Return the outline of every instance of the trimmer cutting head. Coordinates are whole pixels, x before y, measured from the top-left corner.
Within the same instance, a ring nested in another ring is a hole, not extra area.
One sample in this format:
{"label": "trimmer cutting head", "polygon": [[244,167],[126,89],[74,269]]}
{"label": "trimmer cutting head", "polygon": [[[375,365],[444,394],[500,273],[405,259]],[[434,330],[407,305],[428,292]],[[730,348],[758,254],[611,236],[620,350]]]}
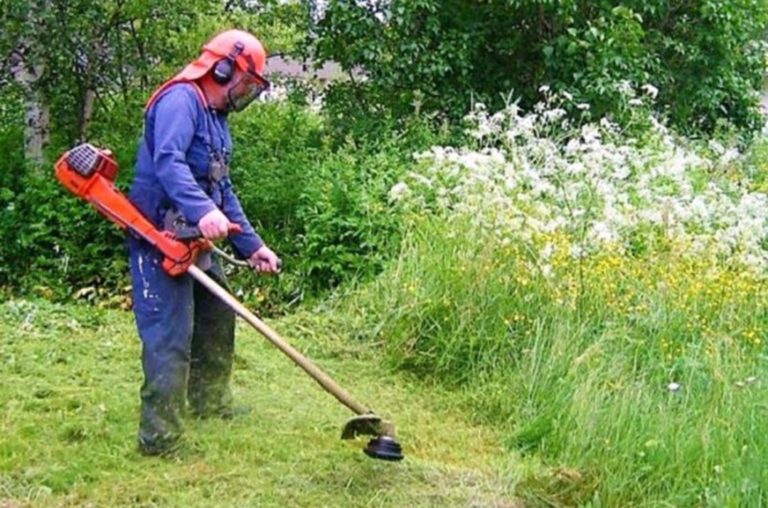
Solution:
{"label": "trimmer cutting head", "polygon": [[377,415],[370,413],[352,417],[346,424],[342,432],[342,439],[353,439],[360,435],[367,435],[374,436],[363,450],[369,457],[391,461],[398,461],[403,459],[402,449],[400,444],[395,439],[394,425],[390,422],[384,421]]}
{"label": "trimmer cutting head", "polygon": [[392,461],[399,461],[403,459],[402,450],[401,446],[394,438],[384,435],[382,435],[370,440],[363,452],[370,457],[383,460]]}

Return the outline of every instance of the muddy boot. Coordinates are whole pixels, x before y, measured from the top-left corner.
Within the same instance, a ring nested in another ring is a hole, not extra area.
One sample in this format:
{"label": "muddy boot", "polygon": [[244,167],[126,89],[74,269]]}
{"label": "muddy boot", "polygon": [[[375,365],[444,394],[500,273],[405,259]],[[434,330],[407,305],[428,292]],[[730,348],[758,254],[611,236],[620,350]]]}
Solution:
{"label": "muddy boot", "polygon": [[154,376],[145,380],[141,390],[141,417],[138,437],[139,451],[145,455],[165,455],[176,451],[183,432],[183,426],[181,420],[185,402],[184,397],[188,371],[188,364],[185,358],[179,358],[174,361],[167,359],[161,363],[162,372],[153,372]]}
{"label": "muddy boot", "polygon": [[139,435],[138,450],[141,455],[147,456],[170,457],[175,457],[181,448],[181,438],[156,438],[152,441],[144,442]]}

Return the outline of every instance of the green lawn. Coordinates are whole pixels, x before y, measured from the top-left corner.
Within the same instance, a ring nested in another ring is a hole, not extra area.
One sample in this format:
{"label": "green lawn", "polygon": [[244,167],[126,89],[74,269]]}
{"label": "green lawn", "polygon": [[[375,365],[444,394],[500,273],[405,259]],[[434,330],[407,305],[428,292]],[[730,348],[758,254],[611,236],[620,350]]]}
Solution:
{"label": "green lawn", "polygon": [[524,505],[514,493],[526,467],[513,455],[501,449],[497,431],[470,422],[454,404],[452,394],[407,379],[381,367],[374,353],[356,344],[344,334],[324,332],[322,315],[301,314],[271,324],[352,392],[396,422],[407,459],[395,464],[370,460],[360,451],[364,443],[339,441],[340,428],[351,414],[252,330],[240,325],[234,387],[237,400],[252,407],[252,413],[230,422],[188,420],[186,452],[174,459],[143,458],[134,451],[141,379],[139,344],[131,313],[74,305],[62,306],[40,301],[15,300],[0,304],[0,507],[41,506],[248,506],[270,507],[427,506],[515,507]]}

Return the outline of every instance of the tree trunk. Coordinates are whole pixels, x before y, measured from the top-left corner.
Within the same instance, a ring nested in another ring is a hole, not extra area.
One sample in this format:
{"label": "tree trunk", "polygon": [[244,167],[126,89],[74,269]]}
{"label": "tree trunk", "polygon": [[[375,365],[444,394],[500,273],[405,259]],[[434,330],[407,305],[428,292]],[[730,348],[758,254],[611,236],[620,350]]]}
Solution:
{"label": "tree trunk", "polygon": [[43,151],[49,140],[49,131],[50,119],[49,108],[37,84],[43,71],[42,65],[32,66],[26,60],[26,46],[22,42],[14,53],[11,71],[13,78],[21,87],[24,93],[25,101],[25,134],[24,138],[25,144],[24,151],[26,160],[40,165],[44,162]]}
{"label": "tree trunk", "polygon": [[50,111],[48,106],[38,92],[30,90],[27,96],[26,104],[25,145],[25,160],[41,166],[44,162],[44,148],[49,144],[49,139]]}
{"label": "tree trunk", "polygon": [[92,89],[86,90],[83,102],[80,119],[80,125],[79,138],[81,142],[87,141],[88,133],[93,115],[96,96],[96,92]]}
{"label": "tree trunk", "polygon": [[40,84],[45,68],[45,63],[39,51],[34,51],[41,42],[36,39],[40,33],[45,31],[42,15],[51,9],[52,0],[40,0],[36,2],[29,2],[29,9],[25,22],[27,34],[21,36],[11,57],[11,74],[14,80],[20,85],[25,97],[25,157],[27,161],[41,166],[44,162],[44,149],[49,142],[50,126],[50,115],[49,106]]}
{"label": "tree trunk", "polygon": [[761,103],[763,111],[767,116],[768,114],[768,91],[765,91],[762,96],[762,101]]}

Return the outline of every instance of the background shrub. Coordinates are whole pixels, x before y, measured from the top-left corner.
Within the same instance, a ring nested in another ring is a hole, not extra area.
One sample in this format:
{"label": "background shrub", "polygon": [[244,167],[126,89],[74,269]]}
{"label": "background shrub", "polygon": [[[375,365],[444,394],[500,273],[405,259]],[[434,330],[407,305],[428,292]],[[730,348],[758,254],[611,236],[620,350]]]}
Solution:
{"label": "background shrub", "polygon": [[304,106],[290,103],[266,104],[255,107],[234,120],[236,150],[234,162],[233,179],[242,202],[264,239],[283,256],[287,274],[286,288],[292,293],[318,294],[354,277],[365,277],[376,273],[397,248],[402,220],[388,202],[389,190],[407,170],[412,161],[411,150],[417,147],[425,148],[438,137],[425,124],[414,120],[406,131],[392,131],[377,138],[337,138],[326,116],[313,113]]}
{"label": "background shrub", "polygon": [[[233,271],[233,284],[251,304],[262,306],[318,295],[354,277],[366,277],[379,272],[384,261],[397,250],[402,219],[389,209],[388,192],[411,164],[411,150],[437,139],[426,126],[414,121],[408,132],[377,139],[337,141],[327,127],[327,120],[300,103],[260,103],[233,119],[234,142],[233,181],[245,210],[262,236],[285,260],[285,274],[278,280],[247,275],[247,271]],[[52,166],[5,173],[0,194],[5,212],[0,218],[0,284],[25,292],[38,288],[50,297],[63,298],[90,286],[111,294],[129,285],[123,234],[83,203],[68,194],[53,177]],[[129,189],[140,131],[143,97],[139,92],[95,118],[90,142],[114,149],[121,167],[117,185],[124,190]],[[61,154],[51,147],[51,159]],[[11,133],[3,138],[12,142]]]}
{"label": "background shrub", "polygon": [[396,118],[415,110],[438,112],[456,120],[461,117],[476,99],[497,110],[510,94],[521,97],[523,106],[531,107],[538,99],[537,89],[544,84],[572,93],[578,101],[592,104],[595,117],[620,112],[620,82],[627,81],[637,86],[648,83],[660,89],[658,109],[668,114],[676,127],[685,131],[712,130],[722,118],[739,127],[753,129],[762,124],[758,114],[758,92],[762,90],[765,67],[765,39],[768,22],[768,4],[759,0],[712,0],[689,2],[682,0],[562,2],[543,0],[494,0],[483,2],[464,0],[394,0],[390,2],[349,2],[333,0],[324,19],[320,22],[314,51],[317,58],[339,61],[348,69],[363,69],[369,79],[348,82],[338,86],[348,91],[336,93],[339,107],[348,106],[348,110],[381,115],[388,111]]}

